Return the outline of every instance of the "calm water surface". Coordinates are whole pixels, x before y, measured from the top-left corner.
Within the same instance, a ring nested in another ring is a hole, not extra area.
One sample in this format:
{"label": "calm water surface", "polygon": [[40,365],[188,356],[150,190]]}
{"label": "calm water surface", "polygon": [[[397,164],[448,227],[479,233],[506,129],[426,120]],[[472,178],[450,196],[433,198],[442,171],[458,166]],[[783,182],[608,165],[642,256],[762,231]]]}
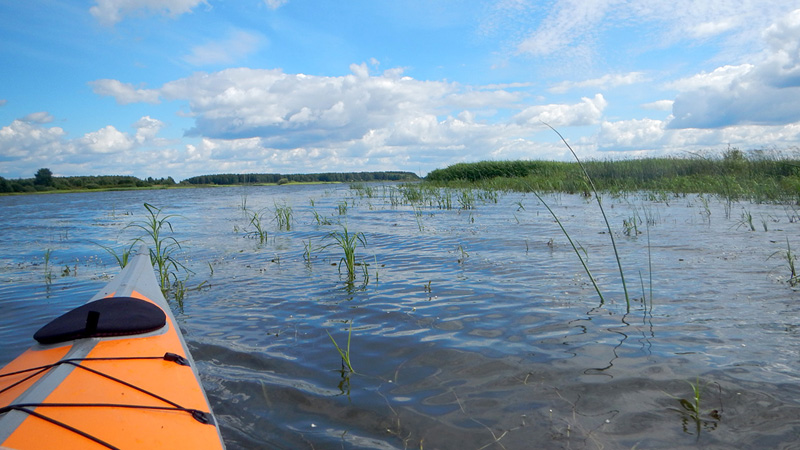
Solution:
{"label": "calm water surface", "polygon": [[[424,204],[406,205],[397,186],[367,185],[369,190],[329,185],[139,191],[0,197],[3,236],[0,251],[0,364],[5,364],[33,343],[31,335],[51,318],[85,302],[120,269],[100,244],[120,250],[139,234],[127,224],[146,218],[145,201],[164,209],[182,246],[180,258],[191,271],[184,305],[172,304],[194,355],[229,448],[461,448],[796,448],[800,443],[800,293],[788,284],[787,244],[800,253],[800,214],[796,207],[729,203],[695,196],[652,200],[643,195],[603,199],[619,249],[632,303],[628,313],[610,241],[596,203],[578,196],[554,195],[545,197],[581,249],[607,301],[602,303],[560,228],[532,194],[471,195],[474,209],[459,208],[459,192],[444,191]],[[358,247],[356,279],[350,283],[339,267],[342,251],[328,235],[345,228],[366,238],[366,247]],[[244,209],[262,210],[268,238],[264,245],[246,234],[254,229]],[[352,374],[345,370],[328,333],[344,348],[351,329]],[[291,230],[279,229],[274,210],[287,205],[292,210]],[[701,387],[700,411],[696,415],[681,406],[680,399],[695,401],[691,384]],[[623,226],[635,220],[640,234]]]}

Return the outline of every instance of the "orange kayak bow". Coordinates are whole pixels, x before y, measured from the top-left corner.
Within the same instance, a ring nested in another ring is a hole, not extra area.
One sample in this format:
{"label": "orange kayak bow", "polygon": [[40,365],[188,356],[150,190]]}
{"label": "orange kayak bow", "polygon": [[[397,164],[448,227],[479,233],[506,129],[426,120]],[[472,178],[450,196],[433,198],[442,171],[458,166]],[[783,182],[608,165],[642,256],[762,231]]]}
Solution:
{"label": "orange kayak bow", "polygon": [[89,302],[55,319],[40,329],[34,336],[37,342],[28,350],[0,370],[0,449],[223,449],[224,445],[206,395],[197,376],[196,367],[155,277],[147,248],[142,246],[126,267]]}

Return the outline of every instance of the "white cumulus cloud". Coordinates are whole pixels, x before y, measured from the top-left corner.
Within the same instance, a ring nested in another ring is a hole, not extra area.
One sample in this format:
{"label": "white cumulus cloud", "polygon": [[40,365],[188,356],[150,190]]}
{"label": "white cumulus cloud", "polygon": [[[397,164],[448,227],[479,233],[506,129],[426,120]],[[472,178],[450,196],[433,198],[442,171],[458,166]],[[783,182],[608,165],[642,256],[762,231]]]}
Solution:
{"label": "white cumulus cloud", "polygon": [[740,65],[727,65],[720,67],[709,73],[703,72],[684,78],[667,83],[665,87],[669,89],[673,89],[684,92],[702,89],[706,88],[717,89],[727,86],[751,72],[755,67],[751,64],[744,64]]}
{"label": "white cumulus cloud", "polygon": [[[183,159],[184,152],[168,148],[167,141],[157,136],[165,123],[145,115],[133,124],[134,134],[125,133],[110,125],[72,139],[61,127],[45,126],[52,118],[46,113],[33,113],[26,118],[39,120],[16,120],[0,129],[0,169],[4,173],[32,174],[40,167],[51,167],[59,176],[97,174],[132,174],[136,172],[141,176],[164,176],[173,175],[166,171],[167,157],[174,161]],[[173,168],[180,169],[179,163],[174,163]]]}
{"label": "white cumulus cloud", "polygon": [[88,133],[78,140],[78,144],[82,147],[87,149],[93,153],[115,153],[127,150],[133,147],[134,141],[127,135],[117,130],[114,126],[108,125],[100,130]]}
{"label": "white cumulus cloud", "polygon": [[507,107],[520,99],[520,95],[503,90],[477,90],[442,81],[418,81],[392,69],[380,75],[371,75],[366,65],[351,65],[352,75],[327,77],[285,73],[279,70],[229,69],[213,73],[200,73],[165,84],[159,91],[164,98],[188,101],[197,126],[190,133],[218,139],[261,137],[263,144],[278,148],[293,148],[320,145],[324,142],[346,142],[358,140],[373,130],[412,126],[419,127],[422,122],[433,120],[438,122],[448,115],[456,115],[468,108],[494,108]]}
{"label": "white cumulus cloud", "polygon": [[149,116],[144,116],[132,125],[136,130],[134,140],[139,145],[143,145],[155,142],[158,134],[165,124],[161,120],[154,119]]}
{"label": "white cumulus cloud", "polygon": [[62,128],[58,127],[45,128],[37,123],[23,120],[14,120],[11,124],[0,129],[0,161],[4,158],[29,158],[33,155],[42,155],[58,153],[61,145],[66,134]]}
{"label": "white cumulus cloud", "polygon": [[763,38],[768,45],[758,60],[751,64],[721,67],[710,73],[704,73],[674,82],[671,86],[682,91],[676,98],[673,107],[673,120],[669,123],[669,128],[712,128],[751,124],[770,125],[780,125],[800,121],[800,68],[800,10],[796,10],[764,30]]}
{"label": "white cumulus cloud", "polygon": [[593,98],[583,97],[580,103],[574,104],[555,104],[531,106],[525,109],[515,116],[513,120],[518,124],[523,125],[541,125],[541,121],[555,127],[574,126],[582,126],[596,124],[601,120],[603,111],[607,107],[607,102],[602,94],[596,94]]}
{"label": "white cumulus cloud", "polygon": [[[404,162],[429,169],[460,161],[493,158],[527,158],[557,155],[564,149],[536,147],[530,139],[531,134],[545,131],[542,121],[558,127],[600,125],[607,102],[602,94],[583,98],[577,103],[528,106],[529,95],[511,85],[470,86],[452,82],[419,80],[404,75],[402,69],[390,69],[374,75],[367,64],[352,64],[349,75],[331,77],[286,73],[278,69],[233,68],[209,73],[199,72],[148,91],[156,97],[189,104],[187,114],[196,122],[186,135],[203,138],[201,143],[189,145],[181,154],[187,165],[205,157],[216,171],[268,170],[290,172],[336,168],[340,170],[381,170],[387,166],[403,168]],[[145,131],[159,129],[161,122],[151,124],[143,119],[135,138],[139,143]],[[132,85],[117,91],[127,95],[132,91]],[[126,143],[119,135],[119,147]]]}
{"label": "white cumulus cloud", "polygon": [[664,121],[649,119],[635,119],[615,122],[603,121],[599,129],[597,140],[601,147],[607,147],[616,150],[645,149],[654,148],[664,144],[665,130],[665,125]]}

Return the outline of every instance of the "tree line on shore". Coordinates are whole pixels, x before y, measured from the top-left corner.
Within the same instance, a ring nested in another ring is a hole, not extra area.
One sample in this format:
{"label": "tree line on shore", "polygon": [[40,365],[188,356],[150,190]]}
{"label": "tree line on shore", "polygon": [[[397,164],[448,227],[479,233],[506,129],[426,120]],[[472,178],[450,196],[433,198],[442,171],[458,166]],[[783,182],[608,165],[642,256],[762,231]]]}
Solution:
{"label": "tree line on shore", "polygon": [[49,168],[40,168],[33,178],[9,179],[0,176],[0,193],[29,193],[55,191],[108,189],[127,189],[144,188],[158,186],[172,186],[176,184],[172,177],[160,178],[156,179],[151,177],[141,179],[134,176],[115,175],[93,176],[80,176],[58,177],[54,176]]}
{"label": "tree line on shore", "polygon": [[192,177],[181,182],[196,185],[234,185],[257,184],[284,184],[292,182],[299,183],[330,182],[359,182],[382,181],[416,181],[420,178],[412,172],[390,171],[382,172],[358,172],[295,174],[273,174],[269,173],[255,174],[225,174],[207,175]]}
{"label": "tree line on shore", "polygon": [[197,176],[176,183],[172,177],[160,178],[143,178],[119,175],[55,177],[49,168],[40,168],[32,178],[14,179],[0,178],[0,193],[30,193],[54,191],[128,189],[170,187],[179,186],[266,184],[284,184],[292,182],[357,182],[380,181],[417,181],[420,177],[410,172],[400,172],[394,171],[378,172],[329,173],[284,175],[280,174],[226,174]]}
{"label": "tree line on shore", "polygon": [[[695,154],[688,157],[668,157],[615,160],[590,160],[583,163],[535,160],[489,161],[456,164],[430,172],[423,180],[436,185],[462,186],[523,191],[555,191],[571,193],[589,193],[589,178],[598,190],[614,192],[633,191],[656,191],[679,194],[692,193],[706,193],[723,195],[727,198],[748,198],[758,200],[800,202],[800,153],[796,149],[791,156],[779,152],[760,150],[742,151],[734,147],[720,154]],[[402,171],[293,174],[222,174],[195,176],[177,183],[171,177],[142,179],[132,176],[99,176],[55,177],[49,169],[41,168],[33,178],[10,180],[0,177],[0,193],[16,193],[73,190],[152,188],[182,186],[240,185],[333,182],[346,183],[380,181],[410,182],[421,180],[415,173]]]}

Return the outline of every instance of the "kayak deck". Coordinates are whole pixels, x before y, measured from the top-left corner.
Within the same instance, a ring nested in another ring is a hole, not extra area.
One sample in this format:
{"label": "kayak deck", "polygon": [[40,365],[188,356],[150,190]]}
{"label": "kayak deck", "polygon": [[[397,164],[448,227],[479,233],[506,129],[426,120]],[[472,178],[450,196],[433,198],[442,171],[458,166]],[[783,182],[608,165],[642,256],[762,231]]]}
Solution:
{"label": "kayak deck", "polygon": [[[147,251],[141,251],[117,277],[93,299],[129,297],[150,303],[163,310],[165,317],[164,325],[158,329],[133,335],[80,338],[47,345],[36,344],[0,371],[0,447],[25,449],[32,448],[51,448],[55,442],[62,449],[120,448],[219,449],[224,447],[206,396],[196,375],[194,364],[172,314],[157,285]],[[87,323],[87,329],[97,324]]]}

